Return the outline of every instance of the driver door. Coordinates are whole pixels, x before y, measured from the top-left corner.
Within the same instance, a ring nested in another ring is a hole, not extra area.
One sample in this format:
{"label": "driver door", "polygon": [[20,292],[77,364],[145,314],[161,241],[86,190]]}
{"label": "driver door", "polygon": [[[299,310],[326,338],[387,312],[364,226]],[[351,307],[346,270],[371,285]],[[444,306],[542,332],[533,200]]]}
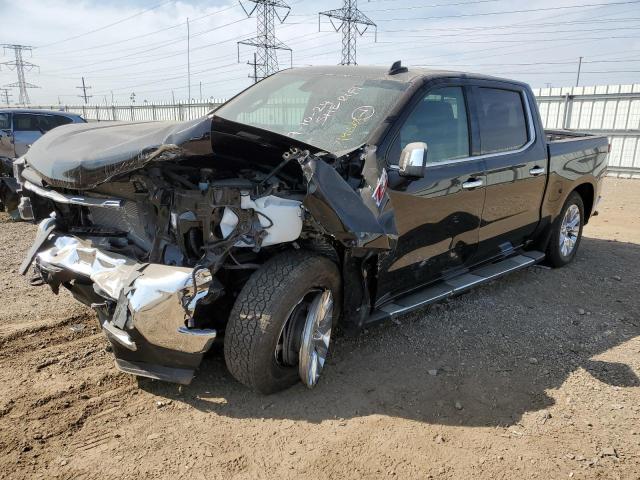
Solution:
{"label": "driver door", "polygon": [[[470,118],[466,97],[466,90],[463,84],[448,84],[432,88],[420,94],[401,125],[389,150],[387,161],[391,164],[387,191],[393,211],[399,236],[396,248],[382,258],[378,286],[378,303],[391,297],[412,290],[462,269],[469,265],[478,247],[480,225],[485,195],[484,160],[472,157],[473,150]],[[424,178],[401,177],[396,166],[402,149],[411,142],[424,142],[428,145]]]}

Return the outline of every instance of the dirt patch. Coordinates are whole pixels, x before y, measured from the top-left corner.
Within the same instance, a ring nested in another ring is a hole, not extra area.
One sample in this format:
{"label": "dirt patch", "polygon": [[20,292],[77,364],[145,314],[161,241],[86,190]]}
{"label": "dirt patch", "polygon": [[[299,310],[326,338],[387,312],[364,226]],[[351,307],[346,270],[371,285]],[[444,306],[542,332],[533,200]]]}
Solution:
{"label": "dirt patch", "polygon": [[0,478],[108,478],[193,478],[197,479],[314,478],[640,478],[640,181],[607,179],[601,213],[588,225],[576,262],[561,270],[533,267],[391,324],[370,330],[356,338],[338,338],[322,383],[311,392],[300,385],[278,395],[262,396],[251,393],[228,376],[220,350],[206,359],[192,385],[184,387],[136,378],[117,372],[92,313],[78,304],[65,291],[56,297],[46,288],[33,288],[16,270],[35,233],[33,226],[0,217],[0,243],[4,252],[0,272]]}

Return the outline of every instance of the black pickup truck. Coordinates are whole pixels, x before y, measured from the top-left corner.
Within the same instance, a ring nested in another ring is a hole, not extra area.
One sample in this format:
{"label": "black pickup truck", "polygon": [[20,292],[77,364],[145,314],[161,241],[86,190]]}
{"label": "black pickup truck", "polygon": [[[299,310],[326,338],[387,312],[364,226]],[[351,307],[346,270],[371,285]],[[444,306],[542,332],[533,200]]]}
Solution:
{"label": "black pickup truck", "polygon": [[608,154],[607,138],[558,131],[544,132],[531,88],[519,82],[471,74],[408,68],[397,62],[390,69],[375,67],[313,67],[280,71],[244,91],[203,119],[182,123],[87,124],[61,126],[45,136],[15,163],[22,194],[20,209],[24,219],[41,219],[38,236],[21,269],[26,274],[33,267],[36,283],[47,283],[56,293],[61,286],[95,310],[122,371],[181,384],[190,382],[205,352],[222,342],[229,371],[244,384],[263,393],[278,391],[300,380],[310,388],[319,381],[336,324],[349,332],[460,293],[505,274],[544,260],[556,268],[568,264],[578,252],[583,226],[595,215]]}

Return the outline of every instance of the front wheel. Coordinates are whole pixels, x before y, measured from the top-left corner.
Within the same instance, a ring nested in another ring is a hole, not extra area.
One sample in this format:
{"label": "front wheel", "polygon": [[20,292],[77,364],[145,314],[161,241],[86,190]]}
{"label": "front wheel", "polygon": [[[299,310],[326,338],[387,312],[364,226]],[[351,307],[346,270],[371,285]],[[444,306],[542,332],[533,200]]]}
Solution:
{"label": "front wheel", "polygon": [[581,240],[584,221],[584,205],[581,196],[576,192],[572,192],[569,196],[554,224],[550,242],[547,251],[547,256],[548,260],[553,267],[561,267],[566,265],[572,261],[576,254]]}
{"label": "front wheel", "polygon": [[235,378],[250,388],[266,394],[285,389],[300,380],[310,388],[317,384],[329,351],[332,328],[338,316],[341,297],[341,281],[338,267],[329,259],[310,252],[299,251],[283,253],[272,258],[251,276],[237,297],[227,325],[224,344],[224,355],[228,369]]}

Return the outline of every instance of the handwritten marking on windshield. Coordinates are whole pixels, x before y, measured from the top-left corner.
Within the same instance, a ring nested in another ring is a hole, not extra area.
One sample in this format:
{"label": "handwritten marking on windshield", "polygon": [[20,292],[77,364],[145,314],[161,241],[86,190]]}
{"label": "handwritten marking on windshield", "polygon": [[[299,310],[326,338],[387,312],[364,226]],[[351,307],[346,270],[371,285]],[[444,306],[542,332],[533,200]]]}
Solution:
{"label": "handwritten marking on windshield", "polygon": [[[340,109],[343,103],[345,103],[351,98],[359,94],[362,89],[360,86],[354,85],[348,89],[334,100],[324,100],[312,108],[311,113],[300,122],[301,130],[303,130],[311,126],[324,126]],[[306,132],[302,131],[292,131],[287,133],[288,136],[301,135]]]}
{"label": "handwritten marking on windshield", "polygon": [[345,142],[351,140],[354,132],[356,131],[359,126],[366,122],[374,116],[375,110],[373,106],[360,106],[353,111],[351,115],[352,121],[344,132],[342,132],[338,138],[338,142]]}

